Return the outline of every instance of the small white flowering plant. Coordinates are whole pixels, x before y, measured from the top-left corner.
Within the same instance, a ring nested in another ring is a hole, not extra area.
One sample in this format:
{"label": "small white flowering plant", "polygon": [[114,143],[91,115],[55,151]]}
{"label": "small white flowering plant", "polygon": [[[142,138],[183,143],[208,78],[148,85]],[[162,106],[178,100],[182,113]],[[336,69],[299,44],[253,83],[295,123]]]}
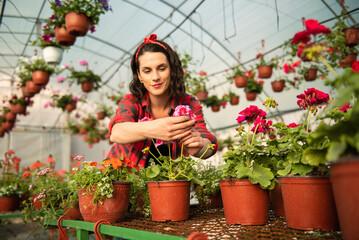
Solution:
{"label": "small white flowering plant", "polygon": [[0,178],[0,197],[19,196],[22,194],[21,187],[21,179],[19,173],[19,164],[21,160],[21,159],[15,156],[15,152],[14,151],[10,149],[4,155],[4,160],[1,159],[0,162],[1,175]]}
{"label": "small white flowering plant", "polygon": [[[112,184],[115,182],[132,182],[135,175],[134,173],[137,173],[138,169],[130,160],[130,159],[122,155],[120,158],[110,158],[106,159],[99,163],[97,162],[85,162],[83,156],[76,156],[76,161],[83,161],[78,167],[73,168],[73,171],[70,177],[69,186],[72,191],[76,191],[84,189],[86,190],[85,194],[93,194],[93,204],[100,203],[101,205],[105,198],[112,198],[114,189]],[[97,167],[102,166],[99,168]]]}

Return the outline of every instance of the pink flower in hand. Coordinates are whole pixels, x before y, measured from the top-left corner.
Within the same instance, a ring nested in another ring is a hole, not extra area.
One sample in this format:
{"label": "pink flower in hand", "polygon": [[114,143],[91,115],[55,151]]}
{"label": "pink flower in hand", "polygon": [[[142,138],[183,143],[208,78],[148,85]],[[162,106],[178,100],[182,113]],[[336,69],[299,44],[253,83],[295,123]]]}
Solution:
{"label": "pink flower in hand", "polygon": [[192,112],[191,108],[187,105],[178,105],[175,109],[173,116],[175,117],[184,116],[189,116],[190,118],[190,119],[194,120],[196,117],[196,115],[192,113]]}

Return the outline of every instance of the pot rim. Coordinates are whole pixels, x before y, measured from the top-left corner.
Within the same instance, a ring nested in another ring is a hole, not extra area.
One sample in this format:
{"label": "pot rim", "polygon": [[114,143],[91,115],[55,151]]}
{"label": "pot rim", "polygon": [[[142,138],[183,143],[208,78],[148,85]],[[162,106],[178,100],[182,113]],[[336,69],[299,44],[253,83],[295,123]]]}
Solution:
{"label": "pot rim", "polygon": [[286,175],[288,176],[277,176],[277,178],[329,178],[329,175],[319,175],[321,176],[316,175],[300,176],[290,176]]}
{"label": "pot rim", "polygon": [[191,182],[188,180],[162,180],[160,181],[146,181],[146,183],[150,183],[163,182]]}
{"label": "pot rim", "polygon": [[337,161],[329,163],[329,166],[345,163],[348,163],[359,162],[359,155],[348,155],[350,156],[345,156],[339,157],[339,159]]}

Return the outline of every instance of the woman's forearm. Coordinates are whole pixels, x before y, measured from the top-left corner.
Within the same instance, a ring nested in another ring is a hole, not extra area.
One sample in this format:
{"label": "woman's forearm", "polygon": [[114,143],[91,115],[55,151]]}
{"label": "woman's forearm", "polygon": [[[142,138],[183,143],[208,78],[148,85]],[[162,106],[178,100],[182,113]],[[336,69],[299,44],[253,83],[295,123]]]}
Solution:
{"label": "woman's forearm", "polygon": [[141,123],[137,122],[124,122],[120,123],[116,123],[113,127],[111,133],[110,140],[113,142],[121,144],[128,144],[140,141],[146,140],[149,136],[146,136],[147,128],[146,124]]}

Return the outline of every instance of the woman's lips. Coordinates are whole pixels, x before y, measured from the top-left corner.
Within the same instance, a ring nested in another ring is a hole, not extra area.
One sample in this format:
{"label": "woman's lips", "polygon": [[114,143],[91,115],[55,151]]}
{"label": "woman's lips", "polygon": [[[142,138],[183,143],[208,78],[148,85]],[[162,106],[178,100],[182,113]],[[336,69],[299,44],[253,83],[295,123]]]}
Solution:
{"label": "woman's lips", "polygon": [[158,83],[160,84],[156,84],[152,85],[152,87],[157,88],[161,87],[162,83]]}

